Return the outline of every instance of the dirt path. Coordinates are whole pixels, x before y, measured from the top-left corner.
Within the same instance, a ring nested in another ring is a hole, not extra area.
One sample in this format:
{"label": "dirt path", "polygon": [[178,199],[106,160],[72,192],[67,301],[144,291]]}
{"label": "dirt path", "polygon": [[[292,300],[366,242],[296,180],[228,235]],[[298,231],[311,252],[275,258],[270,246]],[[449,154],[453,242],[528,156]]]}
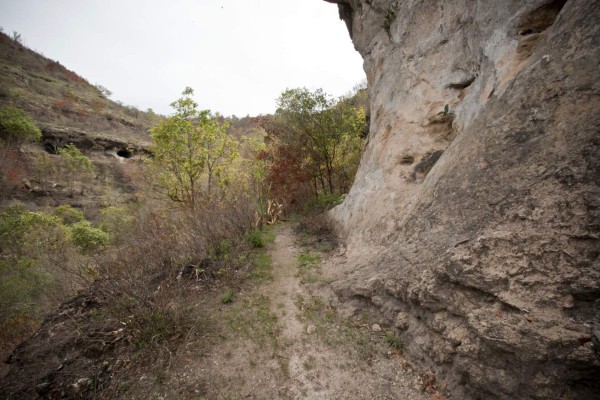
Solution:
{"label": "dirt path", "polygon": [[349,321],[337,315],[328,282],[324,281],[319,260],[327,256],[323,253],[302,247],[290,224],[282,224],[273,228],[275,239],[266,248],[272,262],[271,278],[250,291],[237,294],[232,303],[224,306],[217,317],[223,327],[218,339],[202,350],[191,351],[188,358],[177,363],[181,366],[171,377],[186,381],[187,388],[193,388],[193,382],[203,382],[188,398],[229,399],[379,399],[430,400],[431,396],[417,390],[419,378],[407,368],[399,351],[393,348],[394,343],[385,337],[385,333],[367,325]]}
{"label": "dirt path", "polygon": [[[289,224],[276,226],[276,238],[270,250],[273,266],[273,281],[264,288],[264,292],[271,300],[281,326],[280,341],[289,344],[283,353],[288,361],[289,379],[282,392],[293,398],[322,399],[431,399],[413,389],[415,377],[402,367],[401,361],[388,345],[379,340],[383,334],[379,332],[372,332],[368,327],[348,325],[348,321],[341,321],[330,304],[333,296],[327,283],[322,281],[319,263],[319,258],[323,256],[317,252],[303,249],[297,244],[298,240]],[[304,263],[304,267],[300,266],[299,256]]]}

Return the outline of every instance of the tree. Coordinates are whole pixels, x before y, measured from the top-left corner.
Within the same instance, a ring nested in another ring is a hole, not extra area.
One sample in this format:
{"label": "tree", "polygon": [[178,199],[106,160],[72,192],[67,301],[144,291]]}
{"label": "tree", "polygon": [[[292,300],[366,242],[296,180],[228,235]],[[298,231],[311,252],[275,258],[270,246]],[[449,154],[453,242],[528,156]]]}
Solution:
{"label": "tree", "polygon": [[71,236],[73,243],[83,251],[83,252],[90,253],[103,248],[109,243],[109,234],[100,229],[93,227],[90,222],[86,220],[82,220],[73,224],[71,227]]}
{"label": "tree", "polygon": [[336,102],[320,89],[312,92],[305,88],[285,90],[277,101],[278,108],[275,115],[282,125],[287,126],[288,135],[283,140],[288,143],[296,142],[303,148],[312,172],[312,176],[322,192],[331,194],[342,189],[342,170],[350,152],[355,152],[362,144],[360,137],[366,123],[365,118],[365,110],[343,99]]}
{"label": "tree", "polygon": [[97,87],[96,88],[104,98],[108,98],[114,93],[107,88],[102,85],[98,84],[97,84],[93,86]]}
{"label": "tree", "polygon": [[8,146],[13,146],[20,147],[21,144],[26,141],[36,141],[42,138],[41,132],[33,120],[24,110],[11,106],[4,106],[0,108],[0,139],[5,142]]}
{"label": "tree", "polygon": [[91,174],[94,170],[94,165],[89,158],[82,154],[79,149],[72,144],[70,144],[58,150],[62,160],[62,165],[67,174],[69,190],[72,195],[74,191],[74,182],[75,176],[80,175]]}
{"label": "tree", "polygon": [[153,161],[160,173],[157,189],[169,197],[173,201],[185,204],[193,208],[201,201],[208,203],[222,199],[224,192],[230,181],[231,168],[233,161],[238,157],[237,142],[227,134],[228,124],[218,115],[212,115],[209,110],[198,110],[198,104],[192,99],[193,90],[189,87],[184,90],[181,98],[171,104],[175,110],[175,114],[163,120],[150,131],[154,140]]}

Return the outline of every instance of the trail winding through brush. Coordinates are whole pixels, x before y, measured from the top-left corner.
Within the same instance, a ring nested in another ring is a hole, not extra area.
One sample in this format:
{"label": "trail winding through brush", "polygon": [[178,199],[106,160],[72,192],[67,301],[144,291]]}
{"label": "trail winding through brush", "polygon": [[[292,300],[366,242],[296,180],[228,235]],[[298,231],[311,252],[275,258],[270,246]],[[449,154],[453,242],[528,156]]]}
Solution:
{"label": "trail winding through brush", "polygon": [[[328,268],[335,268],[335,263],[318,261],[327,258],[326,254],[303,244],[289,222],[273,226],[274,241],[268,244],[266,250],[272,261],[271,278],[235,295],[232,303],[219,305],[213,317],[214,332],[190,346],[187,356],[179,360],[169,375],[182,386],[192,389],[194,399],[378,399],[431,400],[433,395],[422,392],[422,381],[407,365],[400,352],[390,347],[384,338],[384,333],[364,322],[351,321],[337,314],[335,297],[326,278]],[[302,267],[300,259],[311,261]]]}
{"label": "trail winding through brush", "polygon": [[275,239],[268,249],[273,265],[273,281],[260,289],[270,300],[281,327],[279,342],[287,344],[279,356],[288,362],[289,379],[279,388],[279,395],[285,398],[328,399],[423,399],[430,397],[414,389],[415,375],[404,367],[399,357],[379,340],[382,334],[373,332],[366,326],[350,325],[336,314],[332,305],[334,297],[327,282],[323,282],[321,266],[316,266],[310,284],[299,272],[299,254],[308,252],[298,244],[299,240],[290,224],[282,224],[274,227]]}

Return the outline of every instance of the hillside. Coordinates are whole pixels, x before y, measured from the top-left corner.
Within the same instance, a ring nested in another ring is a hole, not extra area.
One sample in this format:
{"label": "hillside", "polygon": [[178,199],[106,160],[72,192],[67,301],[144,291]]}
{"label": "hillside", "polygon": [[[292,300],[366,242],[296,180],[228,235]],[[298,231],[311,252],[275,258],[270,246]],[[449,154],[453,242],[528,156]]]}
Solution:
{"label": "hillside", "polygon": [[[62,65],[35,52],[4,34],[0,32],[0,106],[11,105],[26,111],[34,120],[42,132],[42,140],[25,146],[21,155],[7,153],[4,158],[15,161],[8,165],[2,165],[6,172],[0,202],[17,200],[39,207],[69,203],[77,206],[93,217],[101,201],[118,204],[124,202],[133,195],[134,191],[126,171],[125,159],[136,159],[146,151],[151,142],[148,131],[158,117],[108,99],[106,89],[93,86],[82,77]],[[64,176],[60,176],[56,170],[58,150],[69,144],[73,144],[94,162],[96,169],[96,179],[81,184],[87,195],[76,198],[65,192]]]}
{"label": "hillside", "polygon": [[153,123],[152,117],[134,107],[120,104],[107,98],[106,94],[110,93],[91,84],[75,72],[71,71],[57,61],[44,57],[3,33],[0,33],[0,104],[8,103],[24,109],[32,115],[44,133],[44,142],[50,144],[52,140],[67,139],[80,140],[87,143],[113,140],[117,143],[122,143],[140,147],[148,144],[149,138],[146,132]]}
{"label": "hillside", "polygon": [[[515,0],[500,2],[401,2],[389,0],[324,0],[336,4],[356,49],[363,58],[368,85],[336,100],[320,89],[284,89],[273,115],[230,119],[198,108],[192,87],[184,90],[169,118],[144,113],[108,100],[105,89],[91,85],[70,70],[25,48],[17,41],[1,35],[1,103],[28,110],[42,130],[42,141],[2,147],[3,189],[0,210],[0,295],[13,307],[0,310],[2,349],[7,355],[0,385],[0,398],[224,398],[487,400],[549,400],[600,399],[600,82],[600,2],[589,0]],[[74,143],[94,164],[74,177],[68,168],[67,143]]]}

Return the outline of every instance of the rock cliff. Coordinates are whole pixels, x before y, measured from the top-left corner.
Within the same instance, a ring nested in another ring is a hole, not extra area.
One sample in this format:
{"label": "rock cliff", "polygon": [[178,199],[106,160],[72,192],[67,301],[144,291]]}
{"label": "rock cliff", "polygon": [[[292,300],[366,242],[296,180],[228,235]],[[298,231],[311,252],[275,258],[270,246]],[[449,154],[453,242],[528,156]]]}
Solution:
{"label": "rock cliff", "polygon": [[337,4],[356,48],[363,57],[371,102],[371,124],[369,137],[355,182],[344,203],[331,212],[348,244],[334,286],[338,295],[357,311],[367,309],[398,331],[410,360],[422,369],[431,369],[438,379],[436,383],[450,398],[515,399],[600,398],[599,326],[600,286],[600,3],[594,0],[418,1],[362,0],[326,0]]}

